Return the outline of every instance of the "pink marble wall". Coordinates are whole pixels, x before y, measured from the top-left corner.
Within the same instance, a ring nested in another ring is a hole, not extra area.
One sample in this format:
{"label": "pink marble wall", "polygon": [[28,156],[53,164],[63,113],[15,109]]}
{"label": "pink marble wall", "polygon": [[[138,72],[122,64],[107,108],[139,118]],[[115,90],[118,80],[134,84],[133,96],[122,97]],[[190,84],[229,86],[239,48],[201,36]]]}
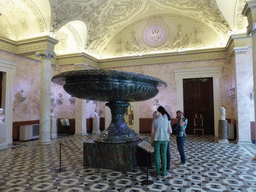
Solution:
{"label": "pink marble wall", "polygon": [[[175,112],[177,111],[176,86],[174,69],[189,68],[207,67],[212,66],[223,66],[223,74],[229,69],[229,62],[225,59],[221,60],[211,60],[201,61],[181,62],[166,64],[157,64],[153,65],[135,66],[130,67],[110,68],[112,69],[124,71],[138,72],[142,74],[149,75],[160,79],[166,82],[168,86],[166,89],[160,91],[158,95],[150,100],[139,102],[140,118],[148,118],[152,117],[153,107],[155,103],[155,99],[159,99],[159,104],[165,107],[172,117],[176,117]],[[230,103],[227,98],[227,95],[224,95],[221,99],[222,103],[227,109],[227,116],[230,117],[232,116]],[[225,93],[227,87],[232,79],[228,76],[222,83],[221,87],[222,93]],[[228,73],[231,75],[234,73]]]}
{"label": "pink marble wall", "polygon": [[[70,119],[75,118],[75,104],[72,104],[69,100],[71,96],[64,90],[62,86],[54,84],[52,86],[52,91],[54,95],[55,99],[56,98],[54,102],[54,107],[55,117],[60,118],[68,118]],[[88,102],[86,106],[87,111],[86,118],[94,117],[95,116],[94,112],[95,112],[96,105],[95,102]],[[75,70],[78,68],[74,65],[66,65],[64,66],[60,66],[57,68],[55,68],[55,72],[54,73],[56,74],[67,71]],[[56,101],[56,100],[58,97],[59,93],[61,93],[62,94],[63,102],[62,104],[58,104]]]}
{"label": "pink marble wall", "polygon": [[[165,107],[172,117],[175,117],[175,113],[177,109],[176,88],[174,69],[181,68],[192,68],[212,66],[223,66],[221,85],[221,103],[226,108],[227,118],[237,119],[238,116],[243,117],[239,119],[240,123],[254,121],[254,110],[253,106],[254,102],[249,98],[252,92],[253,78],[252,70],[251,49],[247,52],[241,55],[232,56],[229,60],[224,59],[220,60],[181,62],[165,64],[159,64],[139,66],[112,68],[117,70],[138,72],[144,74],[156,77],[166,82],[168,87],[160,92],[156,97],[146,101],[139,102],[140,114],[140,118],[151,118],[153,110],[152,107],[155,103],[155,99],[159,99],[159,104]],[[0,51],[0,58],[16,62],[17,64],[14,86],[14,112],[13,121],[19,121],[38,120],[39,118],[40,100],[40,61],[19,56],[4,51]],[[54,101],[52,104],[52,109],[54,107],[55,117],[60,118],[75,118],[75,104],[71,104],[69,100],[70,95],[65,92],[61,86],[52,83],[52,90]],[[68,65],[57,68],[52,65],[52,76],[60,72],[76,69],[75,65]],[[15,95],[20,92],[22,88],[27,98],[24,102],[20,103],[15,99]],[[229,97],[230,94],[229,89],[235,87],[238,93],[237,98],[232,103]],[[94,117],[95,103],[91,102],[88,107],[88,111],[87,118]],[[100,116],[105,116],[105,102],[100,102]],[[63,103],[58,105],[56,101],[59,93],[62,93]],[[237,108],[236,100],[240,103],[238,110]]]}
{"label": "pink marble wall", "polygon": [[233,55],[230,59],[226,60],[223,66],[222,73],[221,92],[221,102],[222,106],[226,108],[226,117],[227,119],[231,119],[233,122],[236,118],[237,120],[237,105],[236,101],[238,101],[233,97],[232,92],[234,87],[235,89],[236,85],[236,71],[235,60],[235,56]]}
{"label": "pink marble wall", "polygon": [[[20,121],[39,120],[40,98],[40,61],[12,54],[4,51],[0,51],[0,58],[6,59],[17,63],[16,70],[14,85],[14,90],[13,111],[13,121]],[[18,102],[18,96],[22,88],[24,91],[24,95],[26,96],[26,100],[22,102]]]}

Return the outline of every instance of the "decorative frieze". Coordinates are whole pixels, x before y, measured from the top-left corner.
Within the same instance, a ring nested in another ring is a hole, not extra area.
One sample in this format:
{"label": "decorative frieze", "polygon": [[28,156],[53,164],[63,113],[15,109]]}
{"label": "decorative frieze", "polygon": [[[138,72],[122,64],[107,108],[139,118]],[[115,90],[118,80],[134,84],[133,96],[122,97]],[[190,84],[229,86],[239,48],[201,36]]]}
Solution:
{"label": "decorative frieze", "polygon": [[0,36],[0,50],[2,50],[12,53],[16,53],[17,49],[16,42],[12,40],[10,40],[4,37]]}
{"label": "decorative frieze", "polygon": [[45,50],[54,51],[54,47],[58,42],[58,40],[53,38],[49,36],[41,36],[43,37],[39,37],[23,40],[19,41],[15,44],[17,45],[17,50],[16,54],[25,55],[25,56],[33,54],[36,52],[40,52]]}

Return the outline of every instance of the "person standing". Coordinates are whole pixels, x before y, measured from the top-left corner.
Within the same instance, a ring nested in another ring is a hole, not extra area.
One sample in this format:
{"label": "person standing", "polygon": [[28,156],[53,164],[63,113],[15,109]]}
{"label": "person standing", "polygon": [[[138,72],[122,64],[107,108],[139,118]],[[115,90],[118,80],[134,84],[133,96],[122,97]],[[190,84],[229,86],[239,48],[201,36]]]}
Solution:
{"label": "person standing", "polygon": [[171,131],[172,132],[170,124],[170,122],[165,118],[157,111],[156,110],[153,114],[154,119],[152,124],[151,133],[151,146],[155,147],[154,148],[155,155],[156,173],[158,175],[160,175],[160,156],[161,154],[162,175],[164,176],[166,175],[167,157],[166,158],[167,151],[167,147],[170,135]]}
{"label": "person standing", "polygon": [[186,137],[186,132],[185,132],[188,122],[188,121],[184,116],[183,112],[179,110],[176,113],[177,122],[176,123],[178,127],[178,131],[176,139],[177,141],[177,147],[180,154],[181,162],[182,165],[186,167],[186,157],[185,153],[184,148]]}
{"label": "person standing", "polygon": [[[169,114],[165,109],[163,106],[159,106],[157,109],[158,113],[159,111],[163,117],[167,119],[170,123],[171,126],[171,118]],[[167,168],[165,169],[169,170],[170,168],[171,155],[170,152],[170,141],[168,141],[167,150]]]}

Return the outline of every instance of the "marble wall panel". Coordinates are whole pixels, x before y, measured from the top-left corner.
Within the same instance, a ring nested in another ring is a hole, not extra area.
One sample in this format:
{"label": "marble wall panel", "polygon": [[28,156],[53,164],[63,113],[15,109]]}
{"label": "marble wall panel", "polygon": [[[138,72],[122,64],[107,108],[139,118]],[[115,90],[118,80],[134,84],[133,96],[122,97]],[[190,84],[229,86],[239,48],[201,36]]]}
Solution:
{"label": "marble wall panel", "polygon": [[[20,121],[39,120],[40,100],[40,61],[12,54],[4,51],[0,51],[0,56],[1,58],[16,62],[17,64],[14,84],[13,117],[13,121]],[[24,96],[27,98],[23,102],[19,101],[19,96],[22,90],[24,90]]]}
{"label": "marble wall panel", "polygon": [[236,71],[235,60],[235,56],[233,55],[230,59],[226,60],[224,65],[223,66],[222,73],[221,92],[221,102],[222,106],[226,109],[226,118],[232,120],[237,119],[237,106],[235,96],[235,92],[233,92],[236,86]]}
{"label": "marble wall panel", "polygon": [[[200,61],[182,62],[166,64],[157,64],[153,65],[135,66],[130,67],[110,68],[112,69],[124,71],[138,72],[142,74],[149,75],[161,79],[167,83],[167,89],[161,90],[157,96],[153,98],[146,101],[139,102],[140,118],[151,118],[154,108],[155,103],[155,99],[159,99],[159,104],[165,107],[170,114],[172,118],[176,117],[177,106],[176,86],[175,79],[174,69],[183,68],[194,68],[201,67],[218,66],[222,66],[227,69],[229,64],[225,58],[221,60],[212,60]],[[230,117],[232,116],[231,111],[231,107],[230,103],[225,95],[224,95],[222,99],[222,103],[227,109],[227,116]],[[222,83],[221,87],[223,94],[226,88],[230,83],[230,78],[226,79]]]}
{"label": "marble wall panel", "polygon": [[[72,104],[69,100],[71,96],[64,90],[62,86],[58,85],[53,85],[53,90],[54,96],[56,101],[59,96],[59,94],[62,94],[63,102],[64,103],[59,103],[55,101],[54,107],[55,115],[56,118],[65,118],[74,119],[75,117],[75,104]],[[86,114],[86,118],[90,118],[95,116],[95,113],[96,103],[91,101],[88,101],[86,108],[87,113]],[[64,66],[60,66],[57,68],[55,68],[55,74],[56,74],[67,71],[76,70],[77,70],[77,67],[74,65],[66,65]],[[104,111],[102,110],[100,109],[100,111]],[[103,115],[105,114],[101,114],[101,116]]]}

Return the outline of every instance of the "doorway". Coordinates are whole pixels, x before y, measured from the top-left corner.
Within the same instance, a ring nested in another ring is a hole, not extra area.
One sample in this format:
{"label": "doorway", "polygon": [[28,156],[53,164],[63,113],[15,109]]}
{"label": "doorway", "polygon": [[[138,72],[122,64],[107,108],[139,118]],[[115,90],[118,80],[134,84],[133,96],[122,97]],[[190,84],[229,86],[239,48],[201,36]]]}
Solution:
{"label": "doorway", "polygon": [[213,78],[209,77],[211,78],[201,78],[183,79],[183,89],[184,111],[184,116],[189,119],[188,120],[188,125],[186,130],[187,134],[194,134],[194,129],[193,131],[194,123],[194,119],[195,115],[199,116],[201,115],[204,121],[204,134],[207,135],[214,135],[214,111],[213,90]]}

